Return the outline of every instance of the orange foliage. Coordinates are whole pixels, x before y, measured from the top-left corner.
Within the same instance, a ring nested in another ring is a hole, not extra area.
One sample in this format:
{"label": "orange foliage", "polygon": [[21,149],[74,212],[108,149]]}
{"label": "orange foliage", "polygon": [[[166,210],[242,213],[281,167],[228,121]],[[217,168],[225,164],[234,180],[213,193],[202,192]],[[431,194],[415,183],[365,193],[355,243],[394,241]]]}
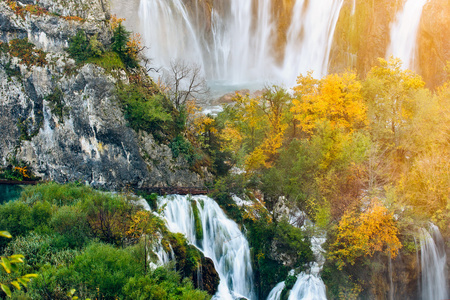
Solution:
{"label": "orange foliage", "polygon": [[112,15],[109,21],[110,22],[110,26],[113,31],[124,21],[127,20],[123,18],[119,18],[115,15]]}
{"label": "orange foliage", "polygon": [[357,259],[364,256],[371,256],[376,252],[382,252],[394,259],[402,245],[398,238],[398,229],[395,223],[393,216],[378,200],[374,200],[365,212],[358,214],[354,211],[347,212],[342,218],[339,223],[337,235],[335,242],[331,245],[329,253],[329,258],[336,261],[338,268],[341,269],[347,264],[354,265]]}

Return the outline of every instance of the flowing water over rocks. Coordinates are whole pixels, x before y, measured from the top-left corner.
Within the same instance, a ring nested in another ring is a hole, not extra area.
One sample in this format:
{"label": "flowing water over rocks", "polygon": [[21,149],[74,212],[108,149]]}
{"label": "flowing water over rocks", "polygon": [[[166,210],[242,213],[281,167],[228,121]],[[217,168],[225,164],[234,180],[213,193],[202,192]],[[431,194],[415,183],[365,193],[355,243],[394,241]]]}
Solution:
{"label": "flowing water over rocks", "polygon": [[[217,292],[214,298],[221,299],[239,299],[241,296],[249,299],[255,299],[255,295],[253,289],[253,272],[251,264],[250,251],[248,242],[235,222],[227,218],[224,213],[216,202],[210,198],[205,196],[188,196],[173,195],[165,197],[158,197],[158,207],[163,208],[163,214],[167,222],[169,230],[173,232],[183,233],[190,243],[194,245],[203,252],[205,256],[211,258],[218,273],[220,278],[220,284]],[[198,210],[203,232],[203,238],[199,240],[196,236],[196,224],[193,209],[194,204]]]}
{"label": "flowing water over rocks", "polygon": [[444,246],[444,242],[438,227],[431,223],[428,230],[422,228],[420,234],[420,241],[421,257],[420,261],[421,265],[421,300],[433,300],[448,299],[449,295],[448,292],[447,283],[446,254]]}

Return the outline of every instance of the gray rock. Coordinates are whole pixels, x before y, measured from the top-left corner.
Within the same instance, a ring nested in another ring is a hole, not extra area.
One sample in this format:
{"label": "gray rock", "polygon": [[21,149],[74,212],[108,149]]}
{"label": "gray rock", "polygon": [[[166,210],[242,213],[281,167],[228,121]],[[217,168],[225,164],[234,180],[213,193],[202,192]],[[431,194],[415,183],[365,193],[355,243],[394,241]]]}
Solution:
{"label": "gray rock", "polygon": [[[99,33],[99,38],[109,42],[111,35],[110,29],[103,21],[108,12],[102,5],[102,1],[92,0],[52,1],[41,0],[38,2],[50,11],[65,15],[78,15],[88,19],[84,22],[69,21],[54,15],[34,16],[28,15],[23,19],[12,12],[5,2],[0,2],[0,40],[7,42],[12,38],[27,38],[39,48],[48,52],[46,58],[49,63],[43,67],[23,65],[18,58],[0,52],[0,167],[6,167],[12,157],[28,162],[33,172],[45,180],[53,180],[62,183],[72,181],[86,182],[92,185],[112,190],[117,190],[129,186],[137,187],[148,186],[203,186],[204,182],[211,178],[204,178],[189,170],[189,165],[180,157],[174,159],[169,146],[157,144],[150,134],[143,132],[137,133],[128,127],[115,93],[116,78],[126,79],[126,73],[111,74],[96,65],[88,64],[80,68],[76,67],[75,62],[64,53],[69,37],[74,36],[79,29],[83,29],[89,34]],[[48,98],[57,88],[62,92],[62,102],[64,109],[59,112],[51,110],[54,106]],[[85,9],[84,5],[88,5],[90,9]]]}

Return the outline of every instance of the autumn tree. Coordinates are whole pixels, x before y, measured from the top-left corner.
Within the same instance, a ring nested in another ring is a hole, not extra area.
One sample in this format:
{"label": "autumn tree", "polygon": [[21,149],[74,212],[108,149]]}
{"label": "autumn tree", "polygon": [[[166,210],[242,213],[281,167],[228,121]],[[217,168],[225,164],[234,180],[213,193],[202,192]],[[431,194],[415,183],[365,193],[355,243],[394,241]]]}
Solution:
{"label": "autumn tree", "polygon": [[329,121],[333,128],[342,128],[350,132],[356,129],[364,127],[366,122],[366,107],[362,95],[362,85],[357,79],[356,73],[352,72],[348,72],[341,74],[331,74],[319,80],[312,77],[312,72],[309,72],[306,76],[300,75],[294,88],[295,96],[291,110],[300,127],[306,133],[311,135],[319,122]]}
{"label": "autumn tree", "polygon": [[379,65],[372,68],[368,75],[364,84],[365,98],[368,103],[368,111],[370,126],[370,131],[374,140],[380,143],[383,149],[393,150],[398,148],[404,135],[404,129],[414,114],[416,107],[414,99],[414,95],[425,85],[420,76],[409,70],[403,70],[399,59],[390,58],[388,61],[380,58]]}
{"label": "autumn tree", "polygon": [[376,253],[383,253],[393,258],[397,257],[398,252],[402,245],[398,238],[399,231],[393,216],[379,200],[374,199],[368,207],[360,213],[355,210],[348,211],[341,219],[338,226],[336,238],[328,253],[328,258],[334,261],[340,270],[347,265],[354,265],[359,258],[372,256]]}

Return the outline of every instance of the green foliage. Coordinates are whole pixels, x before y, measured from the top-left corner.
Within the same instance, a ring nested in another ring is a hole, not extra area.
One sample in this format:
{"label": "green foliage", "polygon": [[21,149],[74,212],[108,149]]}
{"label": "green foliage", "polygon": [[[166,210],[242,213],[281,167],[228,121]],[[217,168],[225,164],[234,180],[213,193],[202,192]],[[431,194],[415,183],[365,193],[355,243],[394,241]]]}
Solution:
{"label": "green foliage", "polygon": [[78,207],[68,206],[63,206],[57,210],[51,218],[50,225],[56,233],[60,234],[59,242],[69,248],[80,248],[84,246],[88,241],[92,234],[87,219],[87,214]]}
{"label": "green foliage", "polygon": [[136,195],[143,197],[147,202],[152,210],[155,211],[157,210],[157,199],[158,195],[155,193],[153,193],[149,194],[141,191],[137,191]]}
{"label": "green foliage", "polygon": [[[267,224],[263,219],[259,221],[248,223],[247,227],[249,231],[248,237],[250,245],[254,250],[254,260],[257,267],[256,276],[260,296],[266,297],[272,288],[279,282],[285,279],[290,269],[294,266],[301,267],[313,260],[313,254],[310,248],[311,246],[310,240],[306,237],[300,229],[292,226],[286,220],[278,223],[271,223]],[[274,244],[277,249],[277,254],[282,254],[287,257],[293,259],[293,266],[285,266],[279,261],[274,260],[271,255]]]}
{"label": "green foliage", "polygon": [[158,268],[150,274],[144,277],[136,277],[130,278],[126,285],[124,286],[123,290],[126,297],[125,299],[142,300],[146,299],[165,300],[185,299],[202,300],[210,299],[210,296],[206,292],[195,290],[189,280],[182,280],[179,274],[173,271],[162,268]]}
{"label": "green foliage", "polygon": [[67,49],[67,51],[72,58],[76,60],[77,63],[81,63],[86,61],[90,55],[89,46],[89,42],[86,36],[86,34],[83,30],[79,30],[76,35],[70,38],[69,41],[69,46]]}
{"label": "green foliage", "polygon": [[125,68],[125,66],[120,57],[116,52],[107,51],[107,52],[102,53],[101,55],[89,57],[87,60],[88,63],[92,63],[97,65],[103,68],[108,71],[117,70],[121,70]]}
{"label": "green foliage", "polygon": [[142,86],[135,84],[131,84],[129,85],[119,85],[117,88],[117,93],[121,102],[124,111],[125,117],[131,128],[137,131],[142,130],[155,134],[166,129],[172,120],[170,113],[167,109],[164,104],[166,100],[164,96],[160,94],[153,94],[147,89]]}
{"label": "green foliage", "polygon": [[59,87],[56,87],[53,92],[44,98],[46,100],[49,102],[49,106],[51,110],[52,114],[56,115],[58,118],[60,122],[64,123],[64,117],[69,115],[68,109],[65,105],[63,99],[63,93]]}
{"label": "green foliage", "polygon": [[195,153],[192,144],[181,135],[177,135],[173,141],[169,144],[169,148],[172,150],[172,154],[174,158],[181,156],[189,163],[191,164],[194,162],[195,158]]}

